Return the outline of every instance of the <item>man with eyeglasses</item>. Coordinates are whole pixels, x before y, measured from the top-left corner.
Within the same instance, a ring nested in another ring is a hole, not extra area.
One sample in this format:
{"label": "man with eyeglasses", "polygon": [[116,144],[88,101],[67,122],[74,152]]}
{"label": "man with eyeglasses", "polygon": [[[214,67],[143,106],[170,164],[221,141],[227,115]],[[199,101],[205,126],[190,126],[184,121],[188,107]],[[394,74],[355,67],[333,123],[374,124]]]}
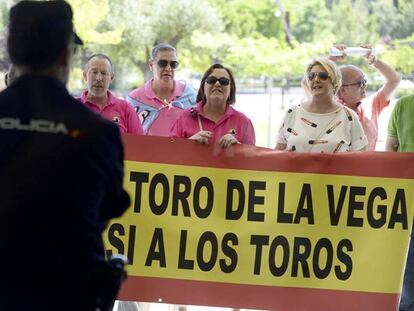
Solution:
{"label": "man with eyeglasses", "polygon": [[177,52],[175,48],[169,44],[165,43],[160,43],[153,48],[149,64],[150,69],[153,74],[153,78],[145,83],[145,85],[130,92],[126,100],[134,107],[140,118],[145,134],[149,135],[164,136],[169,136],[170,129],[177,119],[182,110],[190,107],[196,104],[196,93],[191,85],[183,81],[177,81],[175,78],[175,72],[179,64],[177,60]]}
{"label": "man with eyeglasses", "polygon": [[[400,98],[397,102],[391,114],[388,126],[388,134],[386,144],[386,151],[397,152],[414,152],[414,130],[413,126],[414,114],[414,94]],[[414,224],[413,224],[409,249],[406,265],[403,284],[400,306],[400,311],[414,311],[414,234]]]}
{"label": "man with eyeglasses", "polygon": [[[380,60],[373,52],[369,45],[362,45],[370,50],[365,56],[369,65],[373,66],[383,77],[386,81],[374,96],[372,101],[361,103],[366,96],[366,91],[367,81],[364,72],[359,68],[353,65],[346,65],[340,66],[342,77],[342,85],[338,92],[338,97],[342,103],[356,112],[362,125],[366,136],[369,141],[365,151],[374,151],[378,137],[378,118],[383,109],[389,105],[392,94],[398,86],[401,79],[400,75],[388,65]],[[342,60],[346,58],[345,52],[343,56],[335,57],[330,57],[331,60]],[[335,46],[342,51],[346,49],[346,45]]]}

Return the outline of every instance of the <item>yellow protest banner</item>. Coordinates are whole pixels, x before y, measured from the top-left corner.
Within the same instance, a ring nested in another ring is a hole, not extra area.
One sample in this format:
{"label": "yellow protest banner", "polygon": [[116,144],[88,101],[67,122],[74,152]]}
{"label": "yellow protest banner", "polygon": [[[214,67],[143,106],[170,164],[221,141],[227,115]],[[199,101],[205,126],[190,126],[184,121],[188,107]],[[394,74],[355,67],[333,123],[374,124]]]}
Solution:
{"label": "yellow protest banner", "polygon": [[122,294],[123,299],[133,300],[279,310],[328,310],[352,310],[364,308],[368,310],[396,310],[398,302],[414,210],[414,171],[409,169],[414,157],[410,154],[360,153],[337,155],[293,154],[246,146],[236,146],[229,151],[218,150],[213,146],[202,146],[190,141],[161,138],[125,136],[126,150],[125,173],[125,186],[132,198],[132,205],[126,215],[111,224],[106,234],[108,253],[125,253],[130,260],[129,279]]}

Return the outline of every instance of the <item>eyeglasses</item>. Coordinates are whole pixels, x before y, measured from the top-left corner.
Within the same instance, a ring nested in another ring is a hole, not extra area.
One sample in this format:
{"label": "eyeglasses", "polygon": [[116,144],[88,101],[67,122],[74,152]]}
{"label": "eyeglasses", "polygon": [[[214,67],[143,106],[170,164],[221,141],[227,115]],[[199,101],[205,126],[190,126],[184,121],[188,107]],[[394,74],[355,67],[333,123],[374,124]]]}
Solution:
{"label": "eyeglasses", "polygon": [[361,79],[363,80],[356,81],[355,83],[345,84],[342,85],[343,87],[355,85],[359,88],[362,88],[366,86],[367,84],[367,80],[365,79]]}
{"label": "eyeglasses", "polygon": [[178,61],[170,61],[162,59],[157,61],[157,65],[161,68],[166,68],[168,65],[169,64],[172,69],[176,69],[178,67],[179,63]]}
{"label": "eyeglasses", "polygon": [[320,80],[327,80],[329,78],[329,74],[326,72],[309,72],[307,75],[307,79],[310,81],[314,80],[316,76],[318,76]]}
{"label": "eyeglasses", "polygon": [[230,80],[229,79],[224,77],[219,78],[212,76],[210,76],[205,80],[207,84],[214,85],[217,81],[223,86],[228,86],[230,84]]}

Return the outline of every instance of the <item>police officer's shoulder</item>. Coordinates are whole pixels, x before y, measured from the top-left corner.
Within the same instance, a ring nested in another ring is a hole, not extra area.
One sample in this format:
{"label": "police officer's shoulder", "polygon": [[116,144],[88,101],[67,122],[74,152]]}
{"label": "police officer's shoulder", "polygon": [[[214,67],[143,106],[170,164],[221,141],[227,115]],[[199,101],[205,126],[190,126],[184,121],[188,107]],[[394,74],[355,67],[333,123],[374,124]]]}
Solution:
{"label": "police officer's shoulder", "polygon": [[77,122],[79,126],[87,130],[94,132],[98,131],[103,133],[107,133],[110,135],[117,135],[119,131],[118,126],[109,120],[102,117],[87,107],[75,98],[72,98],[71,109],[75,110],[74,111],[71,118],[73,122]]}

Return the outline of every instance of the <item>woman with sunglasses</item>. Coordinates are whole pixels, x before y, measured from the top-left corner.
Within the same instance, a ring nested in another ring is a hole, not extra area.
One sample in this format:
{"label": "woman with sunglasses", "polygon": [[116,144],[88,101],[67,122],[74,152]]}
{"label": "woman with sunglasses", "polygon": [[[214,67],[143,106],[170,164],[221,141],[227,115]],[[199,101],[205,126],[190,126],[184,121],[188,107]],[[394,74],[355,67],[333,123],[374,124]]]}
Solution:
{"label": "woman with sunglasses", "polygon": [[235,102],[236,88],[235,81],[231,70],[220,64],[214,64],[203,75],[197,97],[197,106],[186,110],[181,114],[171,130],[170,136],[193,139],[203,144],[208,144],[214,141],[223,148],[227,148],[235,144],[255,144],[255,132],[251,121],[247,116],[231,107]]}
{"label": "woman with sunglasses", "polygon": [[363,150],[367,144],[367,140],[357,116],[355,112],[339,103],[336,96],[338,90],[341,85],[341,74],[335,63],[326,58],[322,58],[313,61],[308,65],[306,73],[306,84],[309,91],[309,98],[302,103],[289,109],[286,114],[282,125],[278,133],[276,149],[281,150],[304,152],[335,152],[356,151]]}

